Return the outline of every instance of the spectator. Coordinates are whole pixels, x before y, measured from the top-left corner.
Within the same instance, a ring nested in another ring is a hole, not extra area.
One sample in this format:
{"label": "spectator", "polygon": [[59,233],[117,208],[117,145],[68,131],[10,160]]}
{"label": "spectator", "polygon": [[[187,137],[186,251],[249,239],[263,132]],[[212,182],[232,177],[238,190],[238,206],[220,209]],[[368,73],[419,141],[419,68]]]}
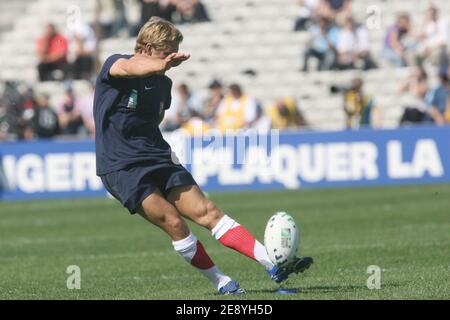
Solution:
{"label": "spectator", "polygon": [[[38,66],[39,78],[40,81],[46,81],[58,79],[62,79],[64,77],[64,73],[67,63],[68,41],[62,34],[58,33],[53,23],[50,23],[46,26],[44,35],[37,40],[36,47],[39,62]],[[61,73],[59,76],[54,75],[57,70]]]}
{"label": "spectator", "polygon": [[389,28],[386,33],[384,41],[384,46],[382,56],[388,61],[395,66],[400,67],[404,67],[409,65],[408,60],[408,52],[412,47],[406,43],[411,30],[410,25],[410,19],[409,14],[405,13],[398,14],[396,19],[396,23]]}
{"label": "spectator", "polygon": [[92,76],[94,69],[95,56],[97,41],[94,30],[88,24],[79,23],[69,29],[69,59],[71,63],[70,66],[70,78],[79,80],[80,79],[89,80]]}
{"label": "spectator", "polygon": [[126,16],[126,11],[125,0],[97,0],[96,15],[96,22],[99,26],[99,30],[98,34],[100,39],[102,39],[119,36],[120,31],[128,28],[128,22]]}
{"label": "spectator", "polygon": [[178,23],[186,23],[205,22],[210,21],[210,19],[206,9],[202,2],[198,0],[177,0],[177,10],[180,14]]}
{"label": "spectator", "polygon": [[35,96],[34,91],[32,87],[28,87],[23,95],[22,108],[24,110],[34,110],[37,105],[37,102]]}
{"label": "spectator", "polygon": [[351,0],[321,0],[318,9],[318,14],[323,15],[327,17],[332,21],[340,24],[347,19],[352,16],[351,7]]}
{"label": "spectator", "polygon": [[[20,85],[17,82],[7,81],[4,86],[1,102],[4,106],[3,119],[3,132],[7,132],[8,139],[14,138],[18,139],[22,139],[25,125],[27,120],[26,117],[28,111],[34,107],[34,101],[29,101],[27,99],[34,100],[34,97],[27,97],[30,93],[28,89],[23,95],[19,89]],[[24,109],[26,105],[28,109]]]}
{"label": "spectator", "polygon": [[296,128],[306,126],[306,122],[302,114],[302,113],[293,97],[283,97],[275,100],[273,104],[269,105],[266,109],[266,113],[267,113],[270,119],[271,124],[271,128],[277,129]]}
{"label": "spectator", "polygon": [[72,88],[68,87],[65,92],[65,96],[63,101],[58,110],[58,115],[59,125],[61,129],[61,133],[67,135],[77,135],[82,128],[83,124],[81,113],[81,109],[80,104],[78,99],[76,99]]}
{"label": "spectator", "polygon": [[255,119],[248,124],[248,128],[252,128],[264,133],[270,130],[271,126],[271,122],[264,109],[262,104],[259,100],[255,100],[256,108],[256,115]]}
{"label": "spectator", "polygon": [[241,87],[235,83],[229,86],[229,94],[226,95],[222,101],[217,111],[216,120],[219,130],[223,133],[229,130],[232,131],[247,128],[252,126],[258,118],[257,105],[255,99],[243,93]]}
{"label": "spectator", "polygon": [[177,10],[178,0],[138,0],[141,5],[141,15],[139,24],[135,28],[133,32],[134,35],[137,35],[142,26],[152,17],[155,16],[160,17],[170,22],[174,22],[172,16]]}
{"label": "spectator", "polygon": [[201,114],[202,102],[199,96],[190,90],[187,84],[181,83],[177,88],[176,94],[173,98],[171,105],[171,108],[167,110],[163,121],[160,126],[162,131],[173,131],[179,128],[181,124],[188,120],[192,111],[196,111],[197,114]]}
{"label": "spectator", "polygon": [[399,93],[404,93],[408,92],[412,97],[413,101],[407,106],[406,106],[400,121],[400,125],[406,124],[419,123],[423,122],[427,120],[427,116],[426,112],[427,108],[427,99],[429,91],[428,76],[427,72],[422,68],[415,68],[412,74],[407,81],[406,81],[400,85]]}
{"label": "spectator", "polygon": [[448,99],[450,98],[450,89],[449,76],[446,70],[441,70],[439,77],[439,85],[431,90],[430,91],[427,96],[428,108],[428,119],[438,125],[443,125],[445,122],[445,116]]}
{"label": "spectator", "polygon": [[321,0],[297,0],[298,5],[300,6],[294,27],[294,31],[305,31],[309,29],[313,25],[315,18],[317,9]]}
{"label": "spectator", "polygon": [[58,117],[54,110],[49,106],[49,97],[43,94],[38,96],[37,101],[37,106],[34,110],[33,114],[27,127],[25,131],[25,139],[40,138],[51,138],[58,134],[59,130]]}
{"label": "spectator", "polygon": [[114,22],[113,21],[111,32],[112,36],[115,36],[119,34],[121,30],[127,30],[128,28],[128,22],[126,16],[126,9],[127,9],[124,2],[126,0],[113,0],[116,14]]}
{"label": "spectator", "polygon": [[318,17],[318,24],[311,26],[310,31],[311,38],[307,47],[304,53],[304,62],[302,71],[304,72],[308,71],[308,63],[311,57],[315,57],[318,61],[317,70],[330,70],[335,63],[336,49],[336,44],[338,31],[337,28],[330,24],[327,18],[323,17]]}
{"label": "spectator", "polygon": [[194,110],[190,110],[189,118],[185,121],[182,123],[181,128],[187,133],[192,136],[202,134],[207,132],[207,131],[211,129],[211,126],[203,119],[201,114]]}
{"label": "spectator", "polygon": [[8,106],[3,99],[0,99],[0,141],[10,140],[14,140],[20,137],[20,126],[17,118],[15,112],[12,111],[10,106]]}
{"label": "spectator", "polygon": [[95,82],[91,82],[90,85],[91,85],[89,94],[80,99],[81,116],[82,118],[83,125],[89,135],[94,136],[95,134],[95,126],[93,114],[93,107],[95,88]]}
{"label": "spectator", "polygon": [[21,106],[20,115],[18,118],[18,120],[25,133],[27,132],[27,128],[29,128],[30,123],[35,114],[35,111],[38,107],[38,100],[35,96],[34,91],[30,86],[23,95],[21,99]]}
{"label": "spectator", "polygon": [[444,66],[448,66],[447,45],[450,41],[449,32],[449,26],[446,20],[439,17],[439,13],[437,8],[431,5],[427,10],[424,26],[422,28],[423,32],[419,34],[420,46],[416,55],[416,62],[418,66],[422,66],[423,62],[429,58],[433,65]]}
{"label": "spectator", "polygon": [[337,39],[337,45],[338,55],[337,68],[341,70],[350,69],[355,69],[360,63],[362,70],[374,69],[376,66],[370,54],[369,43],[369,38],[367,30],[362,26],[356,24],[352,17],[346,19],[343,28],[339,31]]}
{"label": "spectator", "polygon": [[372,97],[364,93],[363,87],[364,83],[361,78],[356,78],[352,80],[352,87],[344,92],[344,109],[346,116],[346,124],[348,129],[357,129],[363,126],[369,126],[378,127],[380,119],[379,120],[380,111],[376,106]]}
{"label": "spectator", "polygon": [[450,96],[447,102],[446,110],[444,114],[444,119],[447,124],[450,124]]}
{"label": "spectator", "polygon": [[207,122],[212,122],[214,119],[217,112],[219,106],[224,97],[222,84],[217,80],[213,80],[209,86],[210,91],[210,95],[205,101],[202,113],[203,118]]}

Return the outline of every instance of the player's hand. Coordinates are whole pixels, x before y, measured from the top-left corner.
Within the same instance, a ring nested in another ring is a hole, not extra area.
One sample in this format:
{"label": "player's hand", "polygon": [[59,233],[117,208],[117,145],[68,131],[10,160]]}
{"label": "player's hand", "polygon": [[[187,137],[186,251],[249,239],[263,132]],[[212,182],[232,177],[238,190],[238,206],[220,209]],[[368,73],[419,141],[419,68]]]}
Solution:
{"label": "player's hand", "polygon": [[179,65],[190,58],[190,54],[180,53],[172,53],[165,58],[166,66],[167,66],[166,70],[171,69],[169,68],[175,67]]}

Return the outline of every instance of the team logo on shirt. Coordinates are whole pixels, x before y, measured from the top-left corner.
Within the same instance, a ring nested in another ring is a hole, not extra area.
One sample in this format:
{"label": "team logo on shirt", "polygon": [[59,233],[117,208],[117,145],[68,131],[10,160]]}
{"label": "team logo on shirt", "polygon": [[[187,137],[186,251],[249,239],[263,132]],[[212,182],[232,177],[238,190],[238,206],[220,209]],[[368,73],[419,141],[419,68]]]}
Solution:
{"label": "team logo on shirt", "polygon": [[131,92],[127,106],[127,108],[133,111],[135,111],[137,106],[138,91],[134,89]]}

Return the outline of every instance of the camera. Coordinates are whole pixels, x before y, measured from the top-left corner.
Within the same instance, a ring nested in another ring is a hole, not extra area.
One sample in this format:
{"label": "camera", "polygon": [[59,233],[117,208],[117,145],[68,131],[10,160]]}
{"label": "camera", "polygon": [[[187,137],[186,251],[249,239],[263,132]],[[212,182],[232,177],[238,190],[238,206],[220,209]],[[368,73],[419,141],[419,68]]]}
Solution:
{"label": "camera", "polygon": [[330,88],[330,93],[332,94],[343,93],[345,94],[350,91],[361,91],[361,90],[363,86],[363,80],[360,78],[354,78],[349,85],[344,86],[336,85],[331,85]]}

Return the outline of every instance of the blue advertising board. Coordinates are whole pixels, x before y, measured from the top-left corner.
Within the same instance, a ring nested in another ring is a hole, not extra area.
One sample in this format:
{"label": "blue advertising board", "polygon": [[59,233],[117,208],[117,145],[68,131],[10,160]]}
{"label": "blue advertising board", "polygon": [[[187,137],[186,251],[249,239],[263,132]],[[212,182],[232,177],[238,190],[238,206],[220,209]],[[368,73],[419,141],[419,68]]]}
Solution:
{"label": "blue advertising board", "polygon": [[[179,159],[191,172],[198,183],[206,191],[318,188],[427,183],[450,183],[450,127],[411,127],[392,130],[376,130],[364,129],[356,131],[322,132],[284,132],[277,134],[259,136],[257,140],[247,137],[243,140],[238,137],[229,136],[218,139],[171,136],[167,137]],[[0,200],[106,196],[101,180],[95,175],[95,157],[94,142],[90,140],[78,141],[55,140],[30,142],[9,142],[0,144],[1,181]]]}

